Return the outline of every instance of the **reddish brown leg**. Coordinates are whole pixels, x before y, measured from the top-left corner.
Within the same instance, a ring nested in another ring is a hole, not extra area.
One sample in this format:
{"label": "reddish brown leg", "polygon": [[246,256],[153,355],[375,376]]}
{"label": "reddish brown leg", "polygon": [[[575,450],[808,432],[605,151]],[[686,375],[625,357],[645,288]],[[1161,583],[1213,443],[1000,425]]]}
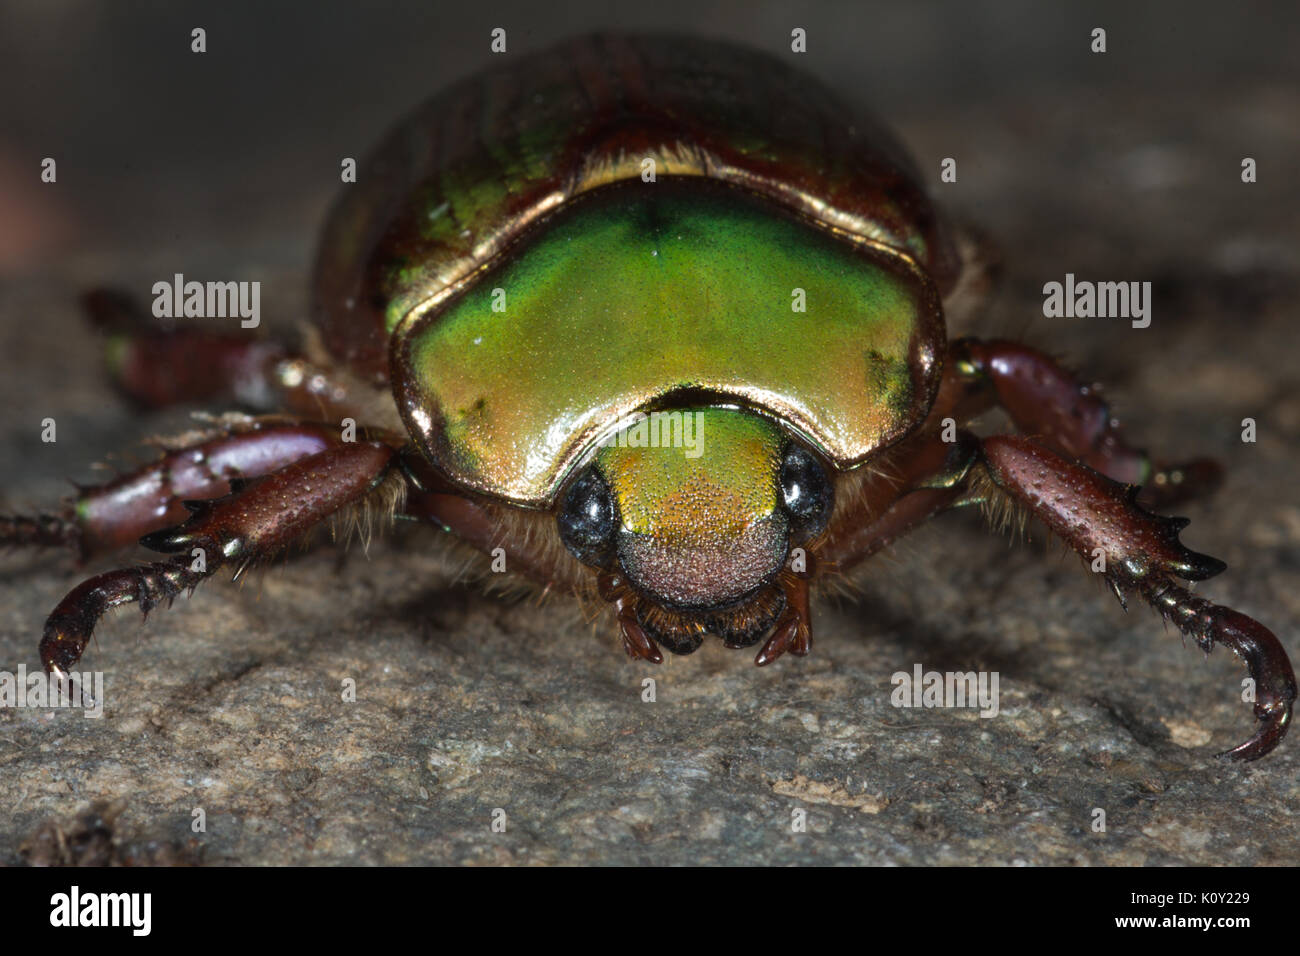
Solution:
{"label": "reddish brown leg", "polygon": [[228,492],[232,479],[258,477],[341,442],[339,427],[316,423],[296,423],[248,418],[229,425],[219,434],[167,452],[159,460],[101,486],[83,488],[61,515],[0,516],[0,544],[33,545],[65,545],[77,548],[82,559],[131,545],[144,534],[177,524],[187,515],[183,500],[219,497]]}
{"label": "reddish brown leg", "polygon": [[358,414],[347,388],[329,374],[275,342],[244,333],[220,333],[200,328],[163,329],[122,292],[100,289],[83,296],[83,304],[93,323],[106,332],[109,370],[117,385],[132,399],[151,409],[182,403],[228,401],[264,411],[281,410],[331,421]]}
{"label": "reddish brown leg", "polygon": [[1246,615],[1195,596],[1175,582],[1176,578],[1196,582],[1220,573],[1226,566],[1214,558],[1187,550],[1177,538],[1187,519],[1156,516],[1137,504],[1133,490],[1020,437],[994,436],[983,441],[982,467],[999,489],[1028,509],[1090,563],[1098,549],[1104,554],[1107,581],[1124,604],[1125,595],[1136,591],[1208,653],[1217,641],[1243,659],[1255,684],[1257,729],[1250,739],[1221,756],[1253,761],[1274,749],[1286,733],[1298,687],[1287,654],[1272,632]]}
{"label": "reddish brown leg", "polygon": [[966,345],[970,340],[955,342],[947,359],[939,394],[926,420],[913,435],[890,451],[882,463],[863,475],[857,483],[843,482],[837,494],[844,498],[818,551],[823,566],[844,572],[941,512],[961,503],[968,489],[967,474],[979,457],[980,440],[970,432],[954,429],[944,442],[946,418],[959,425],[998,404],[988,378],[971,372]]}
{"label": "reddish brown leg", "polygon": [[755,665],[766,666],[787,652],[799,656],[806,656],[812,649],[811,616],[809,609],[809,583],[815,572],[816,560],[811,553],[807,557],[806,569],[802,572],[786,571],[782,576],[782,585],[786,598],[786,607],[778,619],[771,635],[756,655]]}
{"label": "reddish brown leg", "polygon": [[1083,384],[1048,355],[1011,341],[963,339],[952,344],[940,403],[954,408],[953,416],[959,424],[997,404],[1007,411],[1019,432],[1064,456],[1080,462],[1122,483],[1144,486],[1139,500],[1148,507],[1168,505],[1214,490],[1222,479],[1222,468],[1207,458],[1176,466],[1154,465],[1146,453],[1129,445],[1108,406],[1090,386]]}
{"label": "reddish brown leg", "polygon": [[[159,562],[111,571],[85,581],[62,600],[47,619],[40,649],[46,671],[66,674],[80,658],[100,617],[111,608],[137,601],[145,614],[164,601],[170,604],[182,590],[191,590],[220,568],[235,567],[237,577],[249,564],[268,558],[343,507],[361,501],[389,474],[396,453],[390,445],[376,441],[337,444],[261,477],[238,482],[235,491],[220,499],[190,503],[191,517],[178,527],[148,535],[141,543],[164,553],[182,552],[170,562]],[[202,548],[201,562],[192,552]]]}
{"label": "reddish brown leg", "polygon": [[[1091,563],[1096,547],[1105,552],[1108,582],[1125,607],[1127,593],[1138,592],[1208,653],[1218,641],[1243,659],[1256,686],[1255,714],[1260,724],[1252,738],[1222,755],[1251,761],[1273,750],[1286,733],[1298,687],[1285,649],[1269,630],[1249,617],[1191,594],[1173,579],[1200,581],[1225,570],[1222,561],[1185,549],[1177,538],[1187,519],[1158,516],[1147,511],[1137,502],[1135,490],[1063,458],[1025,438],[996,436],[981,442],[960,431],[951,445],[923,433],[902,446],[895,472],[865,482],[855,504],[838,514],[820,554],[822,561],[846,569],[946,508],[980,500],[969,493],[972,471],[986,475],[1012,499],[1028,508]],[[952,392],[941,412],[953,407]],[[966,456],[973,446],[979,460]]]}

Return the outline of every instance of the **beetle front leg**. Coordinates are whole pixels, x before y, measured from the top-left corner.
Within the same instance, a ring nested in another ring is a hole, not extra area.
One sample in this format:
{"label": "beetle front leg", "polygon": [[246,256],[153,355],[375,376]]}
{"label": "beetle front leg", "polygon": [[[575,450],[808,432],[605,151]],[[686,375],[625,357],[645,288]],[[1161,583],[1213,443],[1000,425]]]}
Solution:
{"label": "beetle front leg", "polygon": [[1048,355],[1013,341],[964,338],[951,344],[940,403],[950,405],[959,424],[996,405],[1006,410],[1020,433],[1119,482],[1143,486],[1140,499],[1150,507],[1171,504],[1213,491],[1222,479],[1222,468],[1214,460],[1200,459],[1181,465],[1155,464],[1147,453],[1128,444],[1108,405],[1096,392]]}
{"label": "beetle front leg", "polygon": [[891,464],[868,476],[855,493],[843,496],[844,502],[834,515],[826,536],[817,551],[820,562],[829,569],[844,572],[938,514],[956,505],[967,490],[967,476],[979,453],[979,440],[972,432],[957,431],[954,441],[945,443],[937,433],[924,431],[904,442],[899,448]]}
{"label": "beetle front leg", "polygon": [[0,545],[65,546],[76,548],[82,560],[134,544],[142,535],[180,523],[187,515],[183,500],[221,497],[228,492],[232,479],[259,477],[342,441],[337,427],[320,423],[238,417],[236,421],[223,420],[220,431],[169,450],[155,461],[100,486],[82,487],[60,515],[0,516]]}
{"label": "beetle front leg", "polygon": [[1033,513],[1089,562],[1099,550],[1104,555],[1106,579],[1123,604],[1131,591],[1140,594],[1186,635],[1192,636],[1207,654],[1217,642],[1232,650],[1246,665],[1255,684],[1255,715],[1260,723],[1253,737],[1220,756],[1252,761],[1272,751],[1285,735],[1298,686],[1287,653],[1271,631],[1245,615],[1193,595],[1174,580],[1200,581],[1224,571],[1224,562],[1186,549],[1177,538],[1187,519],[1155,516],[1136,503],[1136,491],[1020,437],[996,436],[984,440],[981,458],[984,472],[1001,491]]}
{"label": "beetle front leg", "polygon": [[[100,617],[111,608],[135,601],[145,614],[164,601],[170,604],[180,592],[192,589],[220,568],[234,566],[236,578],[251,564],[270,557],[340,509],[363,500],[389,475],[396,451],[384,442],[369,441],[341,444],[306,457],[268,475],[245,482],[240,479],[231,494],[215,500],[186,503],[192,516],[180,526],[146,536],[141,543],[163,553],[184,552],[172,560],[111,571],[87,580],[67,595],[48,617],[39,649],[46,671],[66,674],[79,660]],[[201,563],[191,554],[194,548],[203,549]]]}

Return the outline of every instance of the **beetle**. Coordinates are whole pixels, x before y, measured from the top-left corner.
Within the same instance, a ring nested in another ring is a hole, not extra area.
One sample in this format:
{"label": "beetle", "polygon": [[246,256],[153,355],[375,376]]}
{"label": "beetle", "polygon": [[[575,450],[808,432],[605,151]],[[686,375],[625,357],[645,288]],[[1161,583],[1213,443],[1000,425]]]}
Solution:
{"label": "beetle", "polygon": [[[146,613],[224,568],[239,575],[322,523],[367,510],[431,523],[545,589],[607,606],[630,656],[657,663],[716,637],[732,648],[755,647],[759,666],[812,648],[811,593],[929,518],[962,505],[1033,515],[1085,559],[1105,556],[1105,579],[1122,604],[1139,595],[1207,652],[1219,642],[1243,659],[1256,686],[1254,735],[1223,755],[1250,761],[1274,749],[1287,731],[1297,683],[1283,646],[1265,626],[1184,587],[1224,571],[1224,563],[1181,545],[1184,520],[1154,510],[1214,488],[1220,471],[1210,460],[1164,466],[1129,444],[1101,397],[1043,352],[1009,340],[947,339],[945,317],[969,310],[990,279],[978,245],[930,203],[911,159],[888,131],[809,76],[767,55],[699,38],[602,36],[583,38],[458,83],[417,109],[378,146],[329,214],[315,263],[311,335],[301,349],[207,326],[160,329],[120,292],[91,292],[85,305],[106,336],[111,375],[141,405],[228,401],[271,415],[229,414],[170,444],[156,462],[76,495],[61,513],[0,518],[0,542],[76,547],[84,558],[139,542],[171,558],[97,574],[72,590],[48,616],[39,650],[48,673],[69,674],[107,609],[135,601]],[[1017,433],[980,437],[964,425],[995,406],[1006,410]]]}

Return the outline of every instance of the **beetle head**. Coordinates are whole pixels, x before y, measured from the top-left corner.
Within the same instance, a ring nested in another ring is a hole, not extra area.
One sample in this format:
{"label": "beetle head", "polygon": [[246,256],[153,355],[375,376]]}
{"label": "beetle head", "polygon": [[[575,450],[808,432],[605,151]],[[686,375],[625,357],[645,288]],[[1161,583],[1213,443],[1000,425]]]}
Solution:
{"label": "beetle head", "polygon": [[557,519],[562,540],[579,560],[622,578],[638,597],[638,622],[672,651],[694,650],[703,634],[712,631],[737,647],[755,641],[781,611],[785,601],[774,584],[793,546],[803,544],[823,531],[832,503],[831,486],[821,464],[779,425],[755,414],[734,408],[698,408],[655,413],[618,432],[574,480],[561,501]]}

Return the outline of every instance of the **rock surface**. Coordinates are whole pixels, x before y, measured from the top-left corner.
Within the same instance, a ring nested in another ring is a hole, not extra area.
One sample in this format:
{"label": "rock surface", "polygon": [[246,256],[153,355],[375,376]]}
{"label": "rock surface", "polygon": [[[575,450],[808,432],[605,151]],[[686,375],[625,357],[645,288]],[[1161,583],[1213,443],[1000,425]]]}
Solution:
{"label": "rock surface", "polygon": [[[194,810],[207,818],[198,840],[206,863],[508,863],[1283,864],[1300,857],[1300,737],[1252,767],[1220,764],[1211,754],[1247,737],[1254,721],[1239,697],[1242,667],[1220,649],[1206,661],[1141,606],[1125,614],[1080,564],[1031,525],[1031,542],[1013,547],[971,513],[944,516],[871,564],[858,602],[821,605],[814,654],[762,669],[716,644],[657,668],[625,659],[603,619],[592,626],[567,602],[504,601],[460,587],[434,532],[411,528],[343,559],[328,546],[288,560],[239,586],[216,580],[143,624],[134,609],[106,621],[83,663],[107,675],[106,718],[0,708],[0,862],[17,862],[25,839],[101,800],[121,801],[115,829],[122,842],[189,844]],[[809,25],[826,58],[808,53],[809,68],[871,97],[915,151],[941,201],[994,235],[1006,260],[1005,282],[989,313],[967,333],[1022,336],[1102,381],[1135,440],[1171,459],[1213,454],[1229,468],[1221,494],[1179,509],[1193,519],[1183,541],[1230,566],[1200,592],[1259,618],[1300,658],[1300,496],[1300,415],[1295,336],[1300,206],[1300,86],[1263,19],[1243,38],[1209,12],[1187,14],[1174,38],[1120,4],[1109,11],[1111,61],[1077,54],[1091,24],[1031,22],[960,45],[919,12],[890,22],[912,59],[894,56],[892,85],[828,19]],[[73,149],[59,165],[72,199],[38,197],[25,215],[39,225],[63,216],[74,239],[15,253],[0,291],[0,461],[6,510],[54,504],[67,485],[142,437],[184,428],[184,411],[139,416],[111,392],[99,369],[99,345],[76,314],[75,293],[102,281],[142,288],[173,273],[263,279],[266,324],[287,329],[303,314],[311,230],[329,199],[332,170],[417,96],[368,79],[338,102],[337,134],[317,103],[301,125],[215,158],[208,148],[245,122],[266,132],[250,83],[278,104],[290,79],[257,65],[272,52],[250,39],[252,75],[222,94],[232,55],[211,53],[211,77],[192,78],[184,52],[164,58],[181,92],[154,89],[130,66],[121,89],[147,98],[110,147]],[[46,613],[83,575],[65,554],[7,554],[0,565],[0,669],[37,668],[36,645]],[[1139,331],[1120,319],[1043,319],[1041,286],[1070,272],[1082,278],[1153,281],[1153,324]],[[1001,713],[893,708],[889,676],[913,669],[998,672]],[[75,72],[0,145],[4,157],[46,155],[55,132],[82,115]],[[165,161],[132,145],[132,135],[149,136],[148,98],[192,97],[196,130]],[[739,26],[715,11],[699,29],[780,47],[790,28],[777,8]],[[1257,42],[1256,70],[1198,70],[1221,29],[1233,63],[1243,42]],[[293,57],[341,58],[346,40],[339,24],[293,42]],[[112,34],[87,35],[89,66],[112,59]],[[5,71],[35,70],[43,33]],[[668,4],[655,25],[688,27],[690,11]],[[958,158],[958,183],[940,185],[936,171],[943,156]],[[542,45],[560,26],[520,31],[520,48]],[[398,79],[414,76],[415,47],[394,54]],[[1240,182],[1242,157],[1258,159],[1259,183]],[[437,78],[471,67],[476,58],[462,52]],[[57,420],[57,444],[39,441],[44,417]],[[1240,441],[1246,417],[1257,421],[1258,441]],[[655,679],[655,702],[643,701],[644,679]],[[250,13],[235,36],[257,33]]]}

